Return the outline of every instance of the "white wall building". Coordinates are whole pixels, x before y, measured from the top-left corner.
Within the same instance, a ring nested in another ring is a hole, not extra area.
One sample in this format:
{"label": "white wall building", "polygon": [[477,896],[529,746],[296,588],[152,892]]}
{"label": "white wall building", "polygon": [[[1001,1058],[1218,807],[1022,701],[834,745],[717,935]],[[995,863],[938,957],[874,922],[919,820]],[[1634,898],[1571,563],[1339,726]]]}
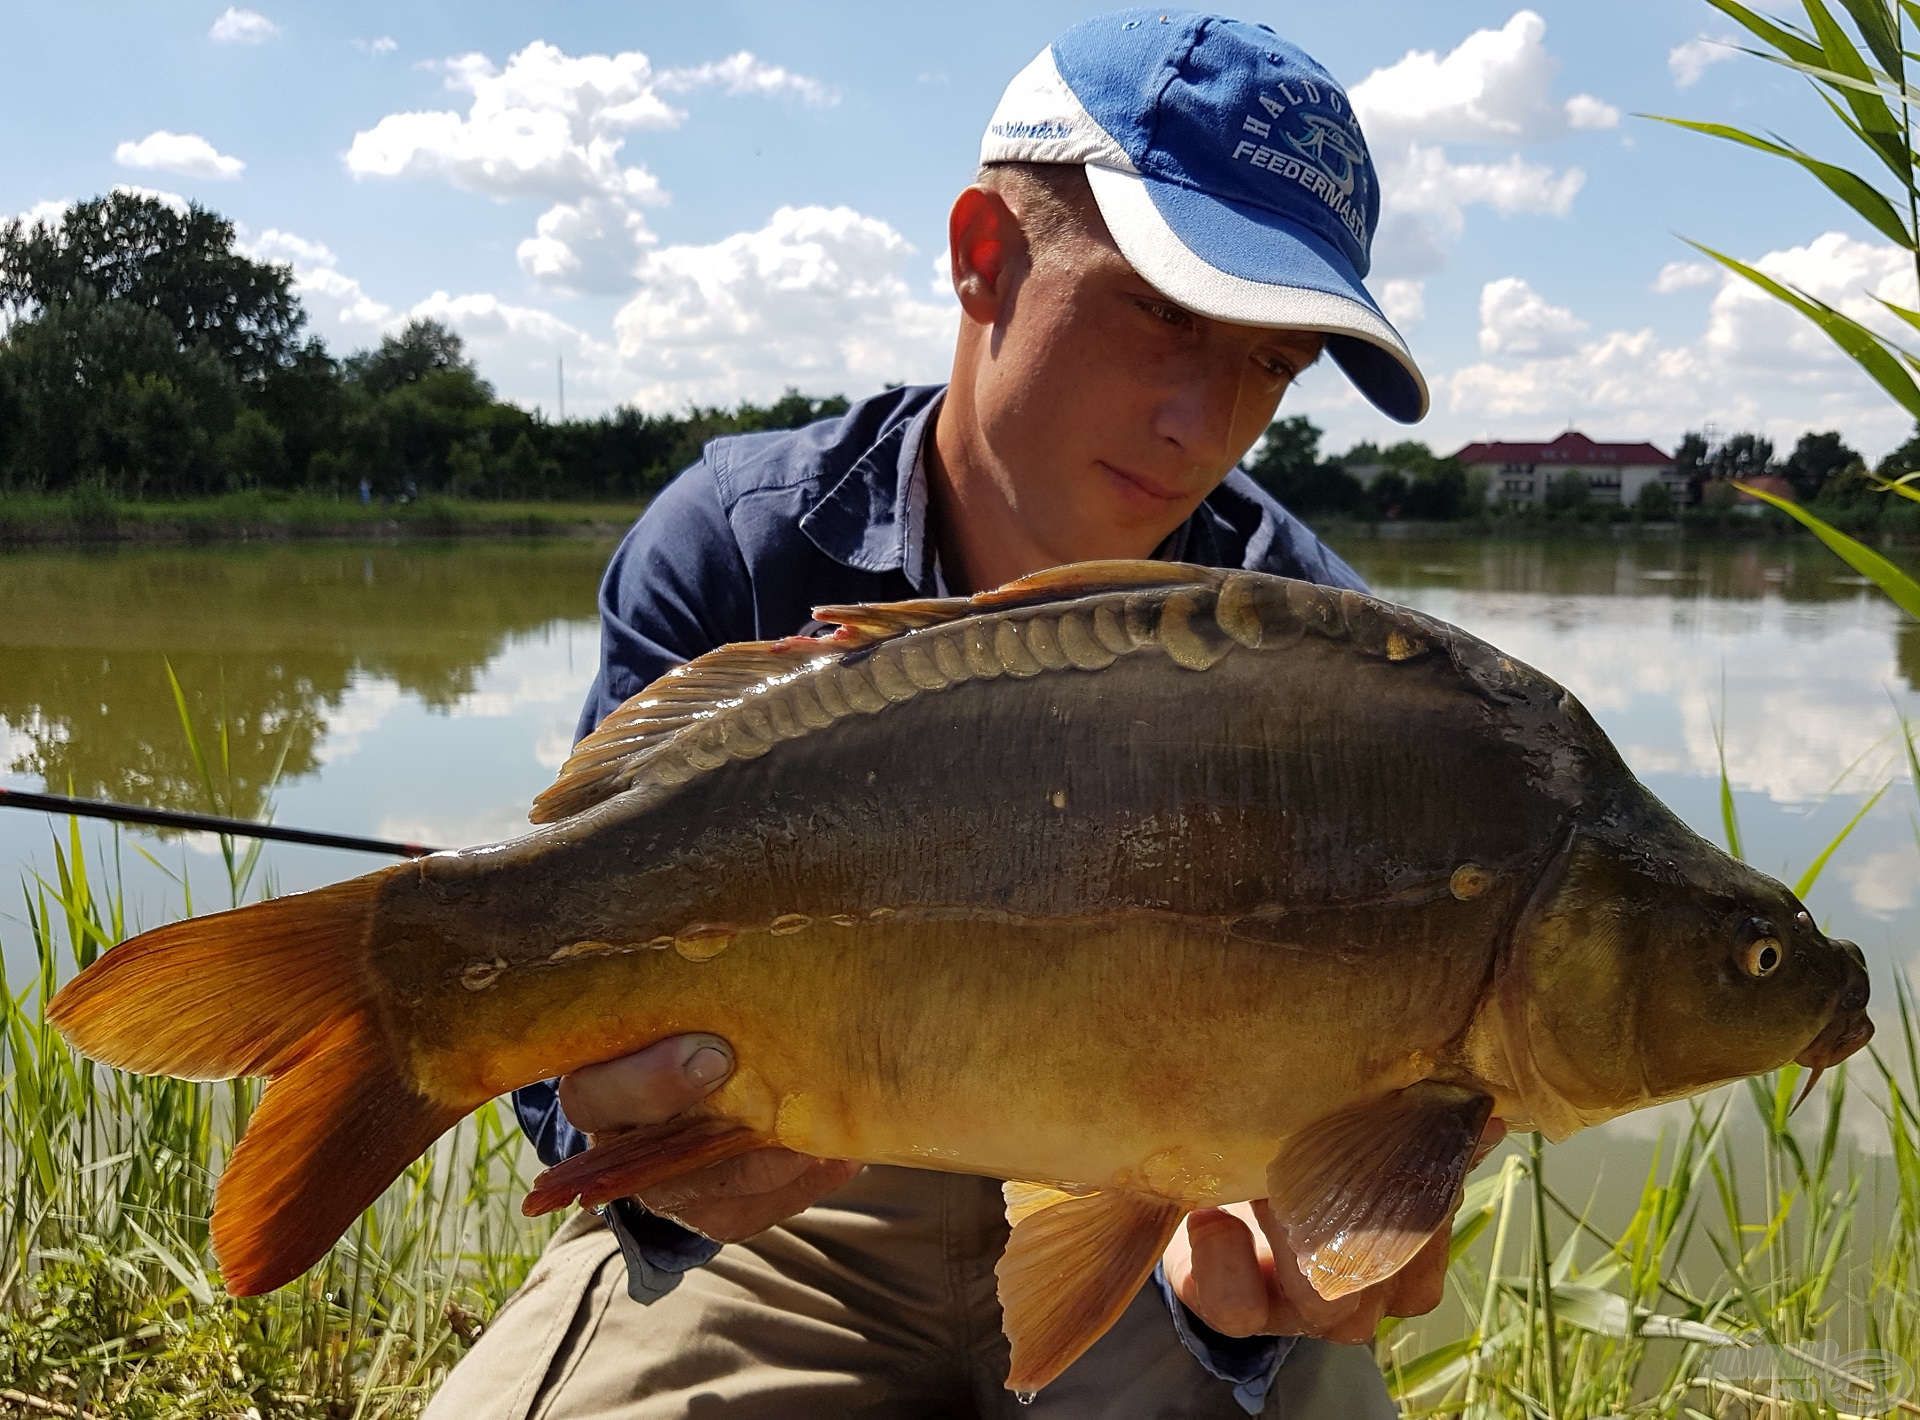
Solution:
{"label": "white wall building", "polygon": [[1470,443],[1452,456],[1470,471],[1483,471],[1489,504],[1543,504],[1553,483],[1570,471],[1586,475],[1592,501],[1632,507],[1644,487],[1655,480],[1666,483],[1677,505],[1686,503],[1687,487],[1671,456],[1650,443],[1600,443],[1570,429],[1548,443],[1494,441]]}

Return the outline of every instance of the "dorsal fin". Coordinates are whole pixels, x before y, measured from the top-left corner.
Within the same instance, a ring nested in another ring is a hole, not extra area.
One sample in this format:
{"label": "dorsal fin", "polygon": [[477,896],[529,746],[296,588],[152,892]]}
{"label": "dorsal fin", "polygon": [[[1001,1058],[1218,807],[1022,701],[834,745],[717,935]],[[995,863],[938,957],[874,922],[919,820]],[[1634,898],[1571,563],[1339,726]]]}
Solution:
{"label": "dorsal fin", "polygon": [[538,825],[570,817],[632,787],[638,762],[677,732],[774,676],[783,676],[838,653],[830,638],[794,637],[775,642],[744,642],[725,645],[663,674],[608,715],[593,732],[577,742],[555,781],[535,799],[528,818]]}
{"label": "dorsal fin", "polygon": [[1162,586],[1218,583],[1225,574],[1206,568],[1169,562],[1110,560],[1072,564],[1042,571],[974,596],[816,607],[815,618],[838,629],[824,636],[728,644],[668,672],[621,705],[575,746],[554,783],[537,797],[528,817],[538,825],[574,816],[634,786],[644,758],[692,724],[705,719],[766,683],[913,631],[987,613],[1100,593]]}
{"label": "dorsal fin", "polygon": [[1112,559],[1063,565],[1025,576],[973,596],[886,603],[820,606],[813,609],[816,620],[845,628],[832,639],[844,650],[852,641],[862,646],[897,635],[973,615],[1112,591],[1162,586],[1218,583],[1224,574],[1212,569],[1186,564],[1145,560]]}

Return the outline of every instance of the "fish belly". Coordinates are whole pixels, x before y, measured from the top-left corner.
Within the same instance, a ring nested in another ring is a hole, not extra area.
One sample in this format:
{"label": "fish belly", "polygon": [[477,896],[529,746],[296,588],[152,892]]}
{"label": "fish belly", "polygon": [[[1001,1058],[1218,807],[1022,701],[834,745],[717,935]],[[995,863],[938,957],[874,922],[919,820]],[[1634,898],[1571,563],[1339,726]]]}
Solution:
{"label": "fish belly", "polygon": [[707,1106],[798,1152],[1087,1187],[1125,1188],[1199,1203],[1256,1197],[1282,1139],[1337,1108],[1425,1078],[1452,1025],[1420,1014],[1435,985],[1322,954],[1290,954],[1233,936],[1220,925],[1147,913],[1068,921],[1024,921],[961,913],[897,911],[708,939],[690,951],[669,946],[574,957],[548,978],[538,1000],[502,994],[497,1025],[416,1057],[419,1073],[492,1087],[627,1052],[654,1039],[688,1030],[717,1031],[735,1047],[737,1072]]}

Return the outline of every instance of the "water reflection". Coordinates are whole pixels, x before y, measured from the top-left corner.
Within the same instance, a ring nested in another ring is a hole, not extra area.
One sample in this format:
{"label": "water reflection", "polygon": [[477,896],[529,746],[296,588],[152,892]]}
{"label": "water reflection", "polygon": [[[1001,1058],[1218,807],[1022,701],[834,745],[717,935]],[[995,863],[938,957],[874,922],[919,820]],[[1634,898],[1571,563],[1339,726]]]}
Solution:
{"label": "water reflection", "polygon": [[354,685],[377,681],[443,715],[473,693],[480,673],[513,637],[559,619],[588,619],[606,547],[595,544],[464,543],[434,546],[324,547],[0,555],[0,719],[7,723],[0,768],[65,793],[200,810],[208,805],[165,674],[171,664],[197,728],[225,724],[231,772],[221,789],[229,812],[246,817],[261,813],[276,766],[283,784],[316,773],[326,757],[334,720]]}

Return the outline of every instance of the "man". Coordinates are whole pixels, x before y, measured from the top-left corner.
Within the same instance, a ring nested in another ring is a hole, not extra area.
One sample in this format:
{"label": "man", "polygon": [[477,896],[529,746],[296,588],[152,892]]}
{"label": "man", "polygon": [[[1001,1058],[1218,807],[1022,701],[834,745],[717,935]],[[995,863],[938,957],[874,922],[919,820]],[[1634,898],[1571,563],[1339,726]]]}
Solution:
{"label": "man", "polygon": [[[1410,354],[1361,284],[1379,206],[1375,172],[1343,91],[1316,63],[1263,28],[1195,14],[1144,11],[1105,16],[1072,28],[1014,79],[987,129],[979,177],[952,205],[948,249],[962,319],[948,386],[891,391],[806,430],[718,441],[651,506],[616,553],[602,590],[603,662],[579,725],[582,733],[668,668],[724,643],[806,631],[812,604],[973,592],[1064,561],[1152,556],[1266,570],[1357,588],[1354,572],[1233,467],[1268,425],[1287,386],[1325,352],[1387,413],[1408,422],[1425,413],[1427,391]],[[1383,1314],[1418,1314],[1436,1305],[1445,1276],[1447,1228],[1395,1279],[1336,1304],[1323,1303],[1269,1246],[1262,1203],[1193,1214],[1121,1322],[1023,1411],[1009,1395],[993,1273],[1006,1233],[997,1181],[807,1158],[768,1148],[571,1221],[429,1411],[432,1420],[682,1416],[1236,1416],[1261,1412],[1273,1394],[1291,1417],[1393,1414],[1367,1342]],[[581,1133],[662,1121],[695,1104],[733,1068],[723,1038],[689,1034],[518,1095],[521,1119],[549,1161],[583,1146]]]}

